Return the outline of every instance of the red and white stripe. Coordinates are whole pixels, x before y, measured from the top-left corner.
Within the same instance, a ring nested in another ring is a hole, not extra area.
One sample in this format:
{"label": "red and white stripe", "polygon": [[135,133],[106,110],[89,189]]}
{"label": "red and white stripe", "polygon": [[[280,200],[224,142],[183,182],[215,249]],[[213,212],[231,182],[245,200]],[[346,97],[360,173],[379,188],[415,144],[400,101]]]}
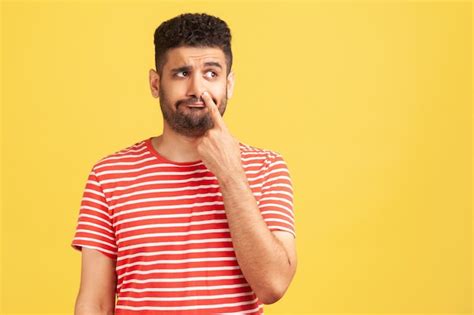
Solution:
{"label": "red and white stripe", "polygon": [[[240,314],[263,314],[263,306],[243,276],[235,256],[222,198],[216,178],[201,161],[189,162],[175,162],[167,160],[156,151],[148,138],[102,159],[96,163],[89,174],[82,198],[76,230],[71,246],[79,251],[83,247],[96,249],[111,259],[116,260],[117,284],[116,292],[118,296],[115,314],[207,314],[211,313]],[[240,143],[242,163],[251,189],[256,199],[263,218],[270,230],[287,231],[295,236],[292,183],[287,166],[280,154]]]}

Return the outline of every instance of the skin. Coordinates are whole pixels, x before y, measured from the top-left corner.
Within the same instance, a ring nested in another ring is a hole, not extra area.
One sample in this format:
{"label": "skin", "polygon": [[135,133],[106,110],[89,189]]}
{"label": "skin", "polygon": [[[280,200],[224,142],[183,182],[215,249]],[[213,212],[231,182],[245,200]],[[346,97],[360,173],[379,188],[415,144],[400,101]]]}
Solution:
{"label": "skin", "polygon": [[[220,48],[179,47],[169,50],[161,78],[154,69],[149,70],[150,91],[155,98],[166,96],[166,100],[160,100],[162,110],[179,111],[190,119],[200,120],[205,116],[212,121],[211,126],[193,136],[178,132],[164,119],[163,134],[152,139],[153,146],[162,155],[168,159],[178,162],[185,162],[202,160],[205,165],[217,178],[223,198],[226,214],[236,256],[243,275],[262,303],[271,304],[279,300],[287,290],[296,270],[297,260],[295,241],[293,235],[284,231],[270,231],[263,219],[241,163],[239,141],[232,136],[223,119],[223,115],[227,98],[232,97],[234,85],[234,72],[226,73],[225,55]],[[202,100],[206,106],[202,109],[181,108],[175,104],[197,99]],[[172,70],[183,66],[188,65],[190,71],[178,73],[178,77],[172,75]],[[222,69],[206,66],[205,62],[218,62]],[[208,71],[219,71],[216,77]]]}

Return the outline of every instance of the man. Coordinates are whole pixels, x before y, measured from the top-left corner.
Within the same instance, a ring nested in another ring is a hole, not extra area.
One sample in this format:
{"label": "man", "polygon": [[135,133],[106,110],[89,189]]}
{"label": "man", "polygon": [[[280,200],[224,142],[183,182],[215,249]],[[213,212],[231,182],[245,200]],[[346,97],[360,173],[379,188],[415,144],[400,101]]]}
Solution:
{"label": "man", "polygon": [[263,314],[263,304],[275,303],[285,293],[295,273],[297,263],[291,179],[285,162],[280,154],[241,143],[231,135],[222,117],[234,87],[230,31],[224,20],[205,14],[183,14],[161,24],[154,33],[156,71],[150,69],[149,76],[152,95],[159,100],[164,120],[163,132],[160,136],[147,138],[101,159],[92,167],[83,196],[76,231],[71,245],[82,252],[81,284],[75,307],[76,314],[209,314],[220,313]]}

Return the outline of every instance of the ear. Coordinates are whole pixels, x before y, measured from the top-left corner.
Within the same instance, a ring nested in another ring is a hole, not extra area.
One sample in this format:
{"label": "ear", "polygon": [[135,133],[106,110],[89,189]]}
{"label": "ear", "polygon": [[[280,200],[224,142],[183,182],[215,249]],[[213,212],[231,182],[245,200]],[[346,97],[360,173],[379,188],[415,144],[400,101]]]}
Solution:
{"label": "ear", "polygon": [[234,88],[235,80],[235,75],[233,71],[231,71],[228,76],[227,79],[227,96],[229,100],[232,97]]}
{"label": "ear", "polygon": [[150,85],[151,93],[153,97],[158,98],[159,96],[159,89],[160,83],[159,85],[160,79],[159,75],[154,69],[150,69],[149,72],[149,81]]}

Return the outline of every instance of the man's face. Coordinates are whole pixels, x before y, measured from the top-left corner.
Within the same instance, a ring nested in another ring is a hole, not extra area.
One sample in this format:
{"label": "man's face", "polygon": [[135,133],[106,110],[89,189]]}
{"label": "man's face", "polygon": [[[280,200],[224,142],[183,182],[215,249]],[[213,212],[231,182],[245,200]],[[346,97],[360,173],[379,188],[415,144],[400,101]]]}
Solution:
{"label": "man's face", "polygon": [[178,133],[190,137],[202,137],[207,130],[213,128],[213,122],[210,113],[201,96],[204,91],[208,92],[218,107],[222,116],[225,111],[228,97],[232,94],[233,84],[233,74],[226,76],[226,60],[223,51],[218,48],[179,47],[167,51],[167,60],[163,67],[162,75],[159,79],[158,88],[158,94],[163,115],[166,124]]}

